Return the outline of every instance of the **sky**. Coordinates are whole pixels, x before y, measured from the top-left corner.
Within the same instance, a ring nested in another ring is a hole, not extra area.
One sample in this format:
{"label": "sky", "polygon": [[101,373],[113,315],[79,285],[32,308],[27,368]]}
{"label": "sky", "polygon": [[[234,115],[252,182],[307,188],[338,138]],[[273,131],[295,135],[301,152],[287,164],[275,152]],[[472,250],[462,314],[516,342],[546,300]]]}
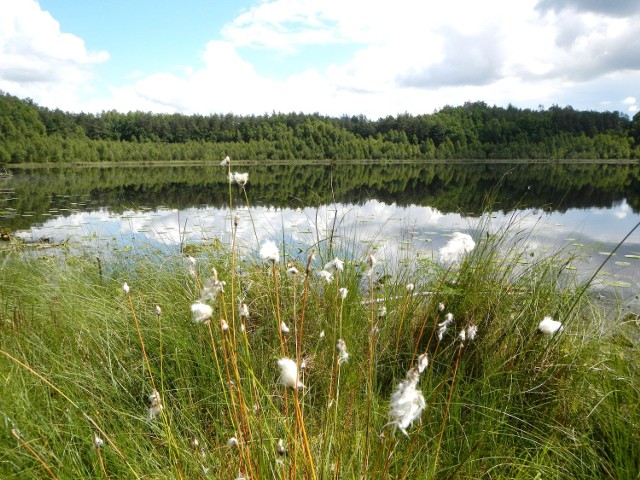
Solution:
{"label": "sky", "polygon": [[569,105],[578,110],[619,111],[632,118],[640,108],[640,0],[385,0],[71,0],[0,0],[0,91],[22,98],[30,98],[40,105],[72,112],[139,111],[160,113],[261,115],[276,112],[318,113],[331,116],[364,115],[373,120],[390,115],[431,113],[444,107],[479,101],[492,105],[535,109]]}

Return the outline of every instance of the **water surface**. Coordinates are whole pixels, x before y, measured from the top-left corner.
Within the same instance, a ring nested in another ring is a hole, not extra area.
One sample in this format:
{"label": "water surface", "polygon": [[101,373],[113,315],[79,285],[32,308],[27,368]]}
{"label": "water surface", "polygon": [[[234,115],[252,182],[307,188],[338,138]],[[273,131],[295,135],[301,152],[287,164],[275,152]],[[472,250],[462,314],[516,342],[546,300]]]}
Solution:
{"label": "water surface", "polygon": [[[437,260],[437,252],[455,230],[477,235],[482,211],[490,212],[493,231],[511,222],[515,230],[532,232],[526,243],[534,255],[570,247],[581,256],[573,268],[586,277],[605,260],[618,243],[640,220],[640,167],[637,163],[615,164],[566,164],[545,162],[533,164],[483,163],[424,164],[388,162],[361,164],[238,165],[236,170],[249,172],[250,179],[245,191],[234,185],[230,199],[226,170],[216,165],[145,167],[67,168],[15,170],[13,176],[0,182],[0,227],[27,242],[80,244],[105,249],[151,247],[160,251],[177,252],[182,244],[216,241],[229,243],[231,223],[229,203],[240,217],[239,241],[247,253],[256,252],[258,240],[271,239],[286,243],[291,256],[303,258],[308,248],[319,243],[363,253],[371,251],[389,265],[425,257]],[[598,277],[597,285],[615,287],[631,301],[640,289],[640,228],[619,248]]]}

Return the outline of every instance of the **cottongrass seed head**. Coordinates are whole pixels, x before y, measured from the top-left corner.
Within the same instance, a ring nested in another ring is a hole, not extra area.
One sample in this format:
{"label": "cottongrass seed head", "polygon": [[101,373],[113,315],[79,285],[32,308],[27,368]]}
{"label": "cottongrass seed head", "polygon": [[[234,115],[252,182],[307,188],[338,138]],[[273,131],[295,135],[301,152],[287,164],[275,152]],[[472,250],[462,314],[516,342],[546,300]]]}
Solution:
{"label": "cottongrass seed head", "polygon": [[424,353],[418,356],[416,364],[418,369],[418,372],[421,373],[427,368],[429,362],[427,353]]}
{"label": "cottongrass seed head", "polygon": [[191,305],[192,318],[195,323],[203,323],[208,321],[211,319],[213,312],[213,308],[209,305],[198,301]]}
{"label": "cottongrass seed head", "polygon": [[339,294],[341,299],[343,300],[346,299],[346,298],[348,294],[348,289],[344,287],[341,287],[339,290]]}
{"label": "cottongrass seed head", "polygon": [[93,448],[97,450],[103,447],[104,443],[103,439],[100,437],[99,437],[97,433],[94,433],[93,440]]}
{"label": "cottongrass seed head", "polygon": [[459,232],[454,232],[451,239],[447,243],[446,245],[439,249],[439,256],[441,261],[446,264],[459,264],[467,253],[471,252],[475,248],[476,244],[470,235]]}
{"label": "cottongrass seed head", "polygon": [[336,271],[342,272],[344,269],[344,261],[343,261],[336,257],[336,258],[325,264],[324,269],[325,270],[331,273],[335,272]]}
{"label": "cottongrass seed head", "polygon": [[231,173],[229,173],[228,176],[229,183],[236,183],[241,186],[243,187],[248,183],[249,175],[247,172],[243,173],[235,172]]}
{"label": "cottongrass seed head", "polygon": [[280,383],[285,386],[295,389],[300,388],[304,388],[304,385],[299,381],[298,372],[298,368],[297,363],[293,360],[285,357],[278,360],[278,365],[280,368]]}
{"label": "cottongrass seed head", "polygon": [[338,359],[338,364],[341,365],[346,362],[348,361],[349,355],[348,351],[347,350],[346,343],[343,339],[339,339],[337,343]]}
{"label": "cottongrass seed head", "polygon": [[287,451],[282,438],[280,438],[277,443],[276,450],[277,454],[281,457],[286,455]]}
{"label": "cottongrass seed head", "polygon": [[130,288],[126,281],[124,282],[122,286],[122,289],[125,295],[129,295],[130,291]]}
{"label": "cottongrass seed head", "polygon": [[538,330],[543,334],[552,335],[563,330],[564,328],[561,322],[555,320],[550,316],[545,316],[538,326]]}
{"label": "cottongrass seed head", "polygon": [[163,407],[161,400],[160,394],[157,390],[153,390],[151,394],[150,394],[148,398],[150,405],[148,411],[148,420],[151,421],[161,414]]}
{"label": "cottongrass seed head", "polygon": [[422,392],[416,388],[420,374],[417,368],[412,368],[407,373],[406,379],[399,383],[392,395],[389,416],[390,422],[386,425],[392,425],[394,429],[398,429],[406,436],[408,436],[407,429],[419,418],[426,407],[426,403]]}
{"label": "cottongrass seed head", "polygon": [[320,270],[322,271],[317,272],[318,277],[322,278],[328,283],[330,283],[332,281],[333,277],[332,273],[329,272],[325,270]]}
{"label": "cottongrass seed head", "polygon": [[268,240],[263,243],[260,249],[260,256],[263,260],[272,262],[273,263],[278,263],[280,258],[279,253],[278,247],[276,245],[274,241]]}
{"label": "cottongrass seed head", "polygon": [[470,324],[466,329],[466,336],[469,341],[471,341],[475,340],[477,333],[478,327],[474,324]]}
{"label": "cottongrass seed head", "polygon": [[229,156],[227,156],[220,162],[220,166],[228,166],[231,160]]}

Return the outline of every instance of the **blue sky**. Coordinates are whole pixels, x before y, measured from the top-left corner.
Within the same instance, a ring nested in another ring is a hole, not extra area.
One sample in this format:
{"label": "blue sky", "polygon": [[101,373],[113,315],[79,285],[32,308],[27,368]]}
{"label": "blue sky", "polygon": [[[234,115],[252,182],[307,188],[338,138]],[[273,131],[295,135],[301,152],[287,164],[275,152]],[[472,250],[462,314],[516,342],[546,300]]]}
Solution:
{"label": "blue sky", "polygon": [[640,107],[640,39],[636,31],[640,21],[640,2],[634,0],[599,1],[595,0],[450,0],[446,2],[431,0],[253,0],[231,1],[209,0],[112,0],[108,2],[81,0],[5,0],[0,3],[0,90],[23,98],[28,96],[39,104],[70,111],[137,110],[158,112],[259,114],[275,111],[317,112],[335,116],[363,114],[372,119],[400,113],[430,113],[446,105],[460,105],[467,101],[484,101],[491,105],[527,107],[570,105],[577,109],[618,110],[632,117]]}

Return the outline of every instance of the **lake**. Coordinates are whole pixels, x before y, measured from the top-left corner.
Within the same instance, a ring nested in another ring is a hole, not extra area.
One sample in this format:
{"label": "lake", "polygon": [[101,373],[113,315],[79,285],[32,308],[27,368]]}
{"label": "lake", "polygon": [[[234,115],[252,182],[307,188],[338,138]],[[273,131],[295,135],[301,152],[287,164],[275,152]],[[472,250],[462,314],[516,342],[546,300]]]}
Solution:
{"label": "lake", "polygon": [[[580,276],[589,276],[640,220],[640,163],[575,163],[541,162],[522,164],[499,162],[412,163],[408,162],[360,163],[234,164],[234,170],[250,173],[245,196],[239,186],[233,185],[231,201],[240,221],[238,239],[247,253],[256,252],[258,240],[271,239],[287,244],[291,257],[305,258],[308,246],[334,241],[337,255],[341,248],[360,253],[372,252],[389,265],[414,262],[420,258],[437,258],[437,252],[456,230],[476,235],[484,211],[491,215],[491,230],[513,223],[512,231],[533,232],[526,242],[533,255],[568,248],[580,255],[572,266]],[[41,246],[65,243],[104,250],[141,248],[170,253],[178,253],[181,245],[230,240],[229,190],[225,168],[215,165],[168,165],[160,166],[121,166],[12,169],[10,178],[0,179],[0,228],[27,242]],[[625,241],[598,276],[596,284],[637,308],[637,295],[640,290],[640,228]]]}

